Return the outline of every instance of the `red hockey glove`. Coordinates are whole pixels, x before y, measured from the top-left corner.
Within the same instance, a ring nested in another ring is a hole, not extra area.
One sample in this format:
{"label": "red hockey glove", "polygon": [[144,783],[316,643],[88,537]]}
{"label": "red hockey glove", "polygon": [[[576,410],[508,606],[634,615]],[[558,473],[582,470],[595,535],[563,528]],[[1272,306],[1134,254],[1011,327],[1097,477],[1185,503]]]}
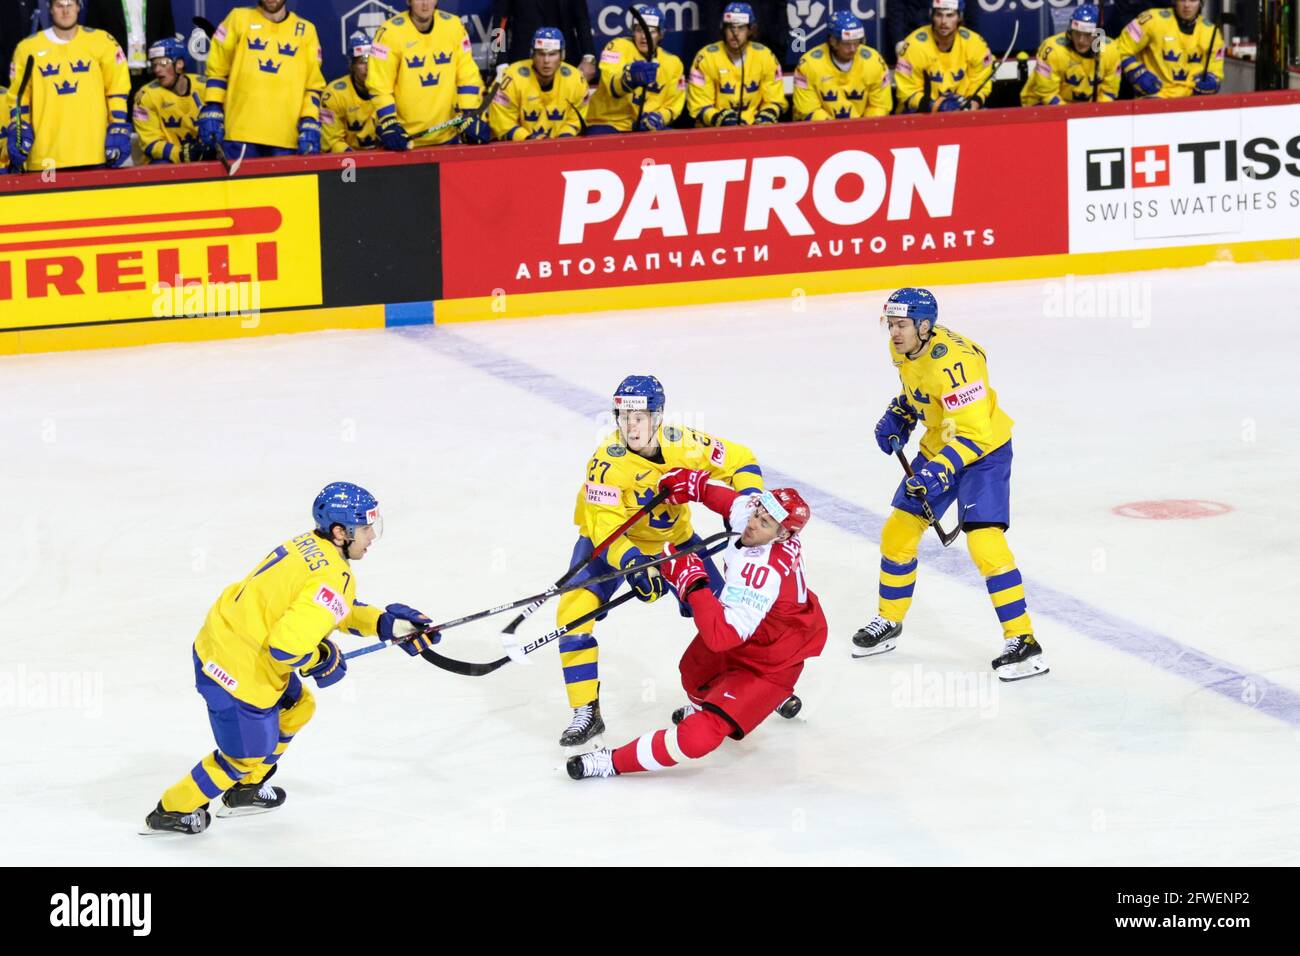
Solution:
{"label": "red hockey glove", "polygon": [[661,491],[668,490],[670,493],[665,503],[682,504],[692,501],[702,501],[703,491],[709,479],[709,473],[705,470],[695,470],[683,468],[674,468],[663,475],[658,486]]}
{"label": "red hockey glove", "polygon": [[[708,574],[700,558],[694,552],[676,558],[659,566],[660,573],[674,588],[680,600],[684,602],[690,592],[702,587],[708,587],[709,581]],[[676,555],[680,549],[670,544],[665,546],[664,554]]]}

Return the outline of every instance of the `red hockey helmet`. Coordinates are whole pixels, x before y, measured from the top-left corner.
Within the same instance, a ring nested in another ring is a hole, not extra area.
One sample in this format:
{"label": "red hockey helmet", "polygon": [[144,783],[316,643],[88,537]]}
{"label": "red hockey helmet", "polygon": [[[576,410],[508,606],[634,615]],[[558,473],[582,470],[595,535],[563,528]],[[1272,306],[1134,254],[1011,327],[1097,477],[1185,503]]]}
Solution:
{"label": "red hockey helmet", "polygon": [[791,534],[797,534],[807,523],[811,516],[811,509],[797,491],[792,488],[778,488],[764,491],[759,498],[759,502],[774,519]]}

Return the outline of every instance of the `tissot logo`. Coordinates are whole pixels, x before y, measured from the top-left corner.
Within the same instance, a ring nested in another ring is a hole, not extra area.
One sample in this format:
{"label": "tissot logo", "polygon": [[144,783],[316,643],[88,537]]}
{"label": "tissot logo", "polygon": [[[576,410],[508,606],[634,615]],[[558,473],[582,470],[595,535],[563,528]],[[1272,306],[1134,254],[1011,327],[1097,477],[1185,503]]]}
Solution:
{"label": "tissot logo", "polygon": [[1243,141],[1232,139],[1127,147],[1098,148],[1086,150],[1086,190],[1092,191],[1237,182],[1243,179],[1260,181],[1271,179],[1284,172],[1293,177],[1300,177],[1300,162],[1283,160],[1300,160],[1300,134],[1285,141],[1269,137],[1258,137]]}

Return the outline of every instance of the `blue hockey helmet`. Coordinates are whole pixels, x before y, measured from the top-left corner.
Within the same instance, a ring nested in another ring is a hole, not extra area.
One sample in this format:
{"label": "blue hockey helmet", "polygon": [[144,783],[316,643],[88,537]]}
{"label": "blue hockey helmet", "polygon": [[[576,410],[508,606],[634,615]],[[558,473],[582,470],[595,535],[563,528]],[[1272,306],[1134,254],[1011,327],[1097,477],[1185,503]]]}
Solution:
{"label": "blue hockey helmet", "polygon": [[372,40],[370,34],[363,30],[354,31],[348,38],[347,43],[351,60],[368,57],[370,52]]}
{"label": "blue hockey helmet", "polygon": [[1071,17],[1069,28],[1073,31],[1090,34],[1096,33],[1099,25],[1099,10],[1097,6],[1091,3],[1084,3],[1077,7]]}
{"label": "blue hockey helmet", "polygon": [[563,34],[558,28],[545,26],[537,29],[533,35],[531,47],[532,51],[551,52],[563,51],[565,44]]}
{"label": "blue hockey helmet", "polygon": [[165,37],[155,41],[148,49],[147,56],[150,61],[157,59],[169,59],[175,62],[184,62],[187,56],[186,44],[176,37]]}
{"label": "blue hockey helmet", "polygon": [[623,379],[615,390],[613,397],[613,408],[616,418],[620,411],[648,411],[659,414],[663,412],[665,405],[665,392],[659,380],[654,375],[629,375]]}
{"label": "blue hockey helmet", "polygon": [[910,317],[919,334],[921,321],[929,320],[931,332],[938,322],[938,308],[936,299],[930,291],[922,288],[906,287],[897,290],[889,296],[884,307],[883,316],[886,320],[892,317]]}
{"label": "blue hockey helmet", "polygon": [[954,12],[964,16],[965,0],[932,0],[931,5],[931,15],[935,12]]}
{"label": "blue hockey helmet", "polygon": [[749,3],[739,2],[732,2],[727,4],[723,11],[722,20],[722,25],[744,25],[753,26],[755,19],[753,9]]}
{"label": "blue hockey helmet", "polygon": [[364,488],[349,482],[332,482],[323,488],[313,503],[312,512],[316,530],[327,536],[331,535],[333,525],[341,525],[345,530],[347,540],[351,541],[355,536],[356,529],[361,526],[374,526],[376,538],[382,534],[382,520],[375,497]]}
{"label": "blue hockey helmet", "polygon": [[664,14],[662,9],[657,5],[642,3],[638,3],[633,6],[644,21],[646,26],[650,28],[657,28],[663,33]]}
{"label": "blue hockey helmet", "polygon": [[864,40],[865,36],[865,30],[860,20],[854,14],[847,10],[841,10],[832,14],[829,21],[828,36],[841,41]]}

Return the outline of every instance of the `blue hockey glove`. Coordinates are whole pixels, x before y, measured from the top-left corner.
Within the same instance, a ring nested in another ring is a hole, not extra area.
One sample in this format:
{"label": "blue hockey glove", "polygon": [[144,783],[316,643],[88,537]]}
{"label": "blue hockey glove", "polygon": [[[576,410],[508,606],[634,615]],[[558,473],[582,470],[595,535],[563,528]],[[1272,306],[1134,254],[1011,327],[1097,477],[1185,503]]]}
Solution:
{"label": "blue hockey glove", "polygon": [[905,494],[914,497],[933,497],[941,495],[947,492],[951,486],[952,477],[951,473],[937,464],[931,463],[905,480]]}
{"label": "blue hockey glove", "polygon": [[321,150],[321,127],[317,120],[305,117],[299,120],[298,127],[298,154],[303,155],[310,155],[319,154]]}
{"label": "blue hockey glove", "polygon": [[34,142],[34,129],[30,121],[24,119],[19,123],[19,110],[16,106],[11,113],[7,134],[7,143],[11,166],[15,169],[22,169],[30,155]]}
{"label": "blue hockey glove", "polygon": [[963,108],[963,104],[960,98],[954,93],[950,91],[943,95],[935,107],[935,112],[941,112],[956,111]]}
{"label": "blue hockey glove", "polygon": [[886,454],[893,454],[906,445],[919,416],[906,400],[899,396],[894,399],[875,427],[875,436],[879,449]]}
{"label": "blue hockey glove", "polygon": [[409,147],[409,138],[396,115],[392,114],[381,119],[377,126],[377,132],[384,148],[391,151],[406,151]]}
{"label": "blue hockey glove", "polygon": [[1194,95],[1210,95],[1217,94],[1220,89],[1220,82],[1217,76],[1207,71],[1196,78],[1194,86]]}
{"label": "blue hockey glove", "polygon": [[[664,580],[654,567],[628,574],[627,579],[638,599],[651,604],[665,593],[666,587]],[[631,548],[622,559],[621,568],[625,570],[654,560],[635,548]]]}
{"label": "blue hockey glove", "polygon": [[460,134],[462,141],[468,144],[485,144],[492,141],[493,134],[489,123],[480,112],[478,115],[469,117],[460,127]]}
{"label": "blue hockey glove", "polygon": [[424,630],[431,622],[427,615],[411,607],[400,604],[390,604],[380,616],[377,626],[378,634],[381,640],[395,643],[409,655],[414,656],[438,643],[441,638],[440,632]]}
{"label": "blue hockey glove", "polygon": [[1163,85],[1160,79],[1153,73],[1148,70],[1134,59],[1125,70],[1125,75],[1134,88],[1143,96],[1154,96],[1160,92]]}
{"label": "blue hockey glove", "polygon": [[645,112],[635,123],[634,126],[634,131],[657,131],[664,130],[667,126],[662,114],[656,111]]}
{"label": "blue hockey glove", "polygon": [[742,118],[736,110],[732,109],[723,109],[716,112],[712,118],[711,125],[718,127],[725,126],[736,126],[742,124]]}
{"label": "blue hockey glove", "polygon": [[107,165],[111,168],[119,168],[131,157],[131,125],[119,122],[111,122],[107,128],[105,142],[105,158]]}
{"label": "blue hockey glove", "polygon": [[625,66],[620,79],[625,89],[630,89],[649,86],[654,83],[658,69],[658,63],[653,61],[635,60]]}
{"label": "blue hockey glove", "polygon": [[779,113],[774,107],[767,107],[760,110],[756,113],[753,125],[764,125],[777,123],[779,119]]}
{"label": "blue hockey glove", "polygon": [[312,677],[316,682],[318,687],[325,688],[343,679],[346,674],[347,663],[337,645],[327,637],[317,646],[320,657],[319,662],[311,667],[299,671],[303,677]]}
{"label": "blue hockey glove", "polygon": [[199,139],[206,146],[214,150],[220,148],[221,144],[225,137],[224,122],[224,110],[222,104],[208,104],[203,106],[198,115],[197,126]]}

